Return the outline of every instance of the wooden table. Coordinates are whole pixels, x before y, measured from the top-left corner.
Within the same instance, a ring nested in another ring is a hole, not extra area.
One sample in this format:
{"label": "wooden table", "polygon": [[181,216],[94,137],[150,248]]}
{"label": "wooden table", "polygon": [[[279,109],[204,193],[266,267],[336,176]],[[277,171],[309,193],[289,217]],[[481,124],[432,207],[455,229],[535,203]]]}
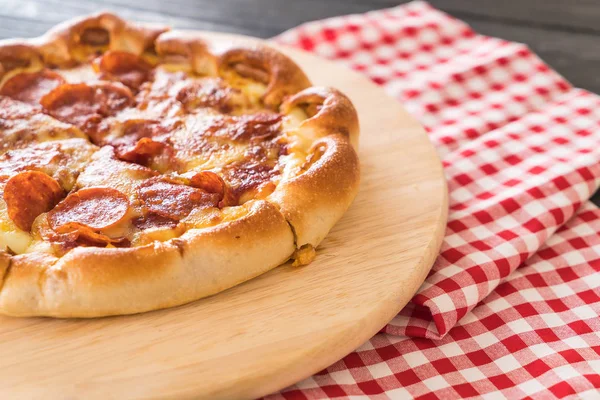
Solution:
{"label": "wooden table", "polygon": [[[0,0],[0,38],[37,36],[60,21],[74,16],[106,9],[118,11],[123,17],[166,23],[178,28],[186,28],[238,33],[265,38],[270,37],[304,22],[343,14],[360,13],[375,9],[390,7],[408,1],[404,0]],[[470,24],[479,33],[528,44],[543,60],[577,86],[600,94],[600,0],[428,0],[431,4]],[[600,206],[600,192],[594,196],[594,202]]]}

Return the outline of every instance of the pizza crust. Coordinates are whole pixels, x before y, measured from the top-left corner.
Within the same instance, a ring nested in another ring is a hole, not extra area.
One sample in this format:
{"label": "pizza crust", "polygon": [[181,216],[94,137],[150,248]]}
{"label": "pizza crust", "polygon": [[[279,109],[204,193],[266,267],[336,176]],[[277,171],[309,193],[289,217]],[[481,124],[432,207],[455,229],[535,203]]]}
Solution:
{"label": "pizza crust", "polygon": [[315,147],[324,149],[323,155],[302,174],[280,183],[274,193],[269,196],[268,200],[276,204],[294,231],[296,239],[296,245],[298,249],[306,245],[316,248],[349,207],[358,191],[360,179],[359,162],[356,153],[345,136],[338,134],[322,137],[315,142]]}
{"label": "pizza crust", "polygon": [[0,309],[4,314],[16,316],[95,317],[108,315],[136,313],[180,305],[224,290],[261,274],[285,262],[294,252],[294,238],[286,220],[274,206],[264,201],[255,201],[248,205],[249,213],[240,219],[210,228],[189,231],[179,238],[135,248],[117,249],[105,249],[89,247],[78,247],[59,259],[48,255],[26,254],[15,256],[7,269],[0,294]]}
{"label": "pizza crust", "polygon": [[[351,204],[358,190],[360,178],[359,163],[357,154],[359,126],[356,112],[349,99],[335,89],[313,87],[303,71],[291,60],[277,51],[261,45],[224,45],[204,41],[200,34],[171,31],[163,27],[130,23],[108,12],[65,22],[38,39],[0,42],[0,86],[12,72],[26,68],[41,69],[44,65],[70,67],[92,50],[119,50],[179,63],[195,74],[239,79],[242,86],[253,80],[257,96],[264,106],[288,115],[301,115],[293,133],[299,138],[294,170],[284,174],[273,193],[264,200],[252,200],[243,205],[249,212],[240,218],[207,228],[189,230],[179,237],[132,248],[77,247],[60,258],[44,252],[28,253],[15,256],[0,253],[0,274],[3,278],[0,293],[0,313],[18,316],[88,317],[136,313],[179,305],[222,291],[261,274],[297,256],[296,264],[312,260],[314,250]],[[103,42],[103,31],[108,35],[108,42]]]}

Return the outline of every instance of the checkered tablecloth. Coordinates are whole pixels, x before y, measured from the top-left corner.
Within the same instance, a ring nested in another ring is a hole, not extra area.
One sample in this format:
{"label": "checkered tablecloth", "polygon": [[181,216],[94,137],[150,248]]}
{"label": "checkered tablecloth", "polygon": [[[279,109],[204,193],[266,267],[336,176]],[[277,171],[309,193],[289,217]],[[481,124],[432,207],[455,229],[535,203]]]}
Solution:
{"label": "checkered tablecloth", "polygon": [[445,240],[433,270],[409,305],[369,342],[329,368],[268,398],[308,398],[345,397],[447,399],[481,396],[485,398],[600,398],[600,209],[587,201],[600,184],[600,97],[572,86],[537,57],[526,46],[476,34],[467,25],[420,1],[396,8],[308,23],[274,38],[278,43],[299,47],[364,73],[398,99],[426,128],[443,162],[450,192],[450,214]]}

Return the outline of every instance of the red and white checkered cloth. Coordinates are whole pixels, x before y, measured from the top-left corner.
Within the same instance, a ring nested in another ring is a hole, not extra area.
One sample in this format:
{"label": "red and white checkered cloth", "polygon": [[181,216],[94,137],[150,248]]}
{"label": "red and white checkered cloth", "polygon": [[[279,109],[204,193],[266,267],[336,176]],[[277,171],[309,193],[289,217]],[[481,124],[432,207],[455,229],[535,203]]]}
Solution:
{"label": "red and white checkered cloth", "polygon": [[600,97],[573,87],[523,45],[476,34],[468,26],[420,1],[396,8],[308,23],[274,38],[278,43],[299,47],[363,72],[404,104],[425,126],[443,161],[450,192],[449,222],[441,253],[425,283],[407,307],[376,336],[353,353],[322,372],[269,398],[312,398],[366,396],[373,398],[394,398],[447,399],[480,396],[487,398],[509,398],[600,397],[600,209],[587,201],[600,184]]}

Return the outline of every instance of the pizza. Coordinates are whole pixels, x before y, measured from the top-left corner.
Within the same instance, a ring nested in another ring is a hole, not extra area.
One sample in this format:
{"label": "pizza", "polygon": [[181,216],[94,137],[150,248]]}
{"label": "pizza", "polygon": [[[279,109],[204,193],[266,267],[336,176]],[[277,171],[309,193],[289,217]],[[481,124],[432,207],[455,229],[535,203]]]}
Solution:
{"label": "pizza", "polygon": [[360,173],[356,150],[359,130],[357,114],[350,100],[336,89],[313,86],[301,69],[282,53],[261,44],[205,39],[200,33],[172,31],[164,27],[128,22],[108,12],[63,22],[39,38],[1,41],[0,51],[0,313],[17,316],[92,317],[137,313],[179,305],[225,290],[290,261],[297,267],[313,261],[316,247],[345,212],[358,192]]}

